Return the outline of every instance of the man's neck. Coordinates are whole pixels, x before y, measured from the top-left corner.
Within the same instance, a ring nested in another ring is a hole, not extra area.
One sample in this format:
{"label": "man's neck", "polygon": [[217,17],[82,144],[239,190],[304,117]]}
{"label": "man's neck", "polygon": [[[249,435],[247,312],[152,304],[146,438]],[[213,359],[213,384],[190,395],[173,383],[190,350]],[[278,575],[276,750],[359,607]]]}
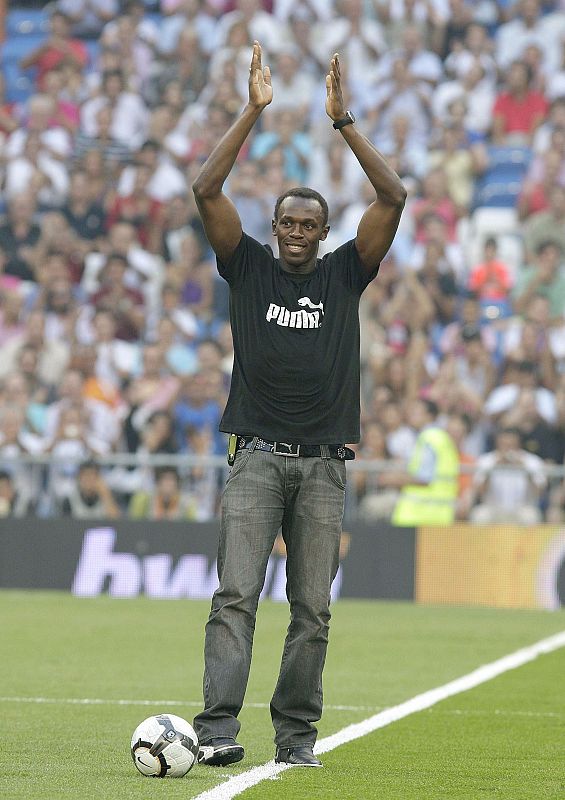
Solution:
{"label": "man's neck", "polygon": [[317,267],[317,258],[305,263],[305,264],[293,266],[294,265],[288,265],[281,257],[280,262],[282,270],[289,275],[299,277],[306,277],[314,272]]}

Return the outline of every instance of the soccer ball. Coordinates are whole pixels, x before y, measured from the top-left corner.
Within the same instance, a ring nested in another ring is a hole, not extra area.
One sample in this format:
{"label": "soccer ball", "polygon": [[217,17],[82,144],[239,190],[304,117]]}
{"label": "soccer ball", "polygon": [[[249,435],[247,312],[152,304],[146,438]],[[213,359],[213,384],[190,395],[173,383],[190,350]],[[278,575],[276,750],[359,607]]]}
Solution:
{"label": "soccer ball", "polygon": [[131,753],[135,766],[143,775],[153,777],[182,777],[189,771],[197,760],[198,748],[198,740],[195,732],[191,725],[181,717],[171,714],[160,714],[146,719],[136,728],[132,736],[131,745]]}

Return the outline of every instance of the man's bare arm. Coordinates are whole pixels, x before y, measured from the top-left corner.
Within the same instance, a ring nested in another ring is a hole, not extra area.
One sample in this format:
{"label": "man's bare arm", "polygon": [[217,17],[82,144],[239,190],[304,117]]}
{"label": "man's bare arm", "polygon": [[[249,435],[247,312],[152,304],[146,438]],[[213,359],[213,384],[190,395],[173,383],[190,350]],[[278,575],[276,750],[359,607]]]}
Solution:
{"label": "man's bare arm", "polygon": [[225,263],[230,259],[237,247],[242,235],[241,219],[233,203],[223,192],[223,185],[232,169],[241,148],[263,110],[272,100],[271,78],[269,67],[262,68],[260,44],[254,42],[249,81],[249,101],[242,113],[218,143],[202,167],[192,187],[207,236],[214,251],[220,260]]}
{"label": "man's bare arm", "polygon": [[[369,140],[353,125],[347,125],[340,129],[341,134],[356,157],[376,192],[376,200],[368,207],[359,224],[355,242],[360,258],[367,270],[372,270],[379,264],[391,245],[398,226],[406,198],[406,191],[399,177]],[[331,60],[329,73],[326,77],[326,112],[334,121],[344,118],[346,111],[343,100],[338,54],[335,54]]]}

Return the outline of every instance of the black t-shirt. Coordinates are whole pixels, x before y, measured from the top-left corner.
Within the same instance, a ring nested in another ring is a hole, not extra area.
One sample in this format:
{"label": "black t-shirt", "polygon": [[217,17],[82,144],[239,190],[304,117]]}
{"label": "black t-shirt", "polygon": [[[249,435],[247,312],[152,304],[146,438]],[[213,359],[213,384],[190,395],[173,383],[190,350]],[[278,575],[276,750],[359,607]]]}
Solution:
{"label": "black t-shirt", "polygon": [[76,214],[68,203],[62,207],[61,212],[68,222],[71,228],[78,234],[81,239],[93,240],[105,233],[105,212],[102,206],[95,203],[90,205],[85,214]]}
{"label": "black t-shirt", "polygon": [[9,222],[0,226],[0,246],[6,257],[6,265],[4,270],[5,274],[15,276],[22,280],[31,281],[36,281],[34,272],[28,262],[21,258],[18,252],[21,247],[34,247],[40,238],[41,232],[39,225],[31,223],[27,233],[23,238],[17,238],[10,223]]}
{"label": "black t-shirt", "polygon": [[359,326],[358,308],[360,295],[378,271],[378,266],[369,274],[363,267],[352,240],[317,261],[317,268],[307,276],[296,276],[284,271],[270,248],[244,234],[229,264],[218,263],[219,273],[230,285],[230,314],[235,356],[229,397],[219,430],[246,435],[257,435],[268,440],[305,444],[329,444],[359,442],[360,391]]}

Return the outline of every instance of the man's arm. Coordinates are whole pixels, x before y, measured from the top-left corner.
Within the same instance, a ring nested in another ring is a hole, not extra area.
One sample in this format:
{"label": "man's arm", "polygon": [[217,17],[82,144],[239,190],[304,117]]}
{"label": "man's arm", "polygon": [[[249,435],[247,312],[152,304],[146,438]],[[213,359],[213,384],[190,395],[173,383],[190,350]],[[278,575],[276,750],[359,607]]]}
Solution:
{"label": "man's arm", "polygon": [[[367,138],[353,125],[347,125],[340,129],[341,134],[356,157],[375,190],[377,198],[368,208],[360,221],[355,242],[360,259],[367,270],[371,271],[379,264],[391,245],[398,226],[406,198],[406,191],[399,177],[389,166],[384,158]],[[326,112],[333,121],[342,119],[345,115],[338,55],[334,54],[330,64],[330,71],[326,78]]]}
{"label": "man's arm", "polygon": [[202,167],[192,187],[208,240],[219,259],[224,263],[228,262],[236,249],[242,236],[241,220],[233,202],[222,192],[222,187],[230,172],[241,148],[263,110],[272,100],[271,78],[269,67],[263,68],[261,62],[261,48],[258,42],[254,42],[249,81],[249,101],[242,113],[218,143]]}

